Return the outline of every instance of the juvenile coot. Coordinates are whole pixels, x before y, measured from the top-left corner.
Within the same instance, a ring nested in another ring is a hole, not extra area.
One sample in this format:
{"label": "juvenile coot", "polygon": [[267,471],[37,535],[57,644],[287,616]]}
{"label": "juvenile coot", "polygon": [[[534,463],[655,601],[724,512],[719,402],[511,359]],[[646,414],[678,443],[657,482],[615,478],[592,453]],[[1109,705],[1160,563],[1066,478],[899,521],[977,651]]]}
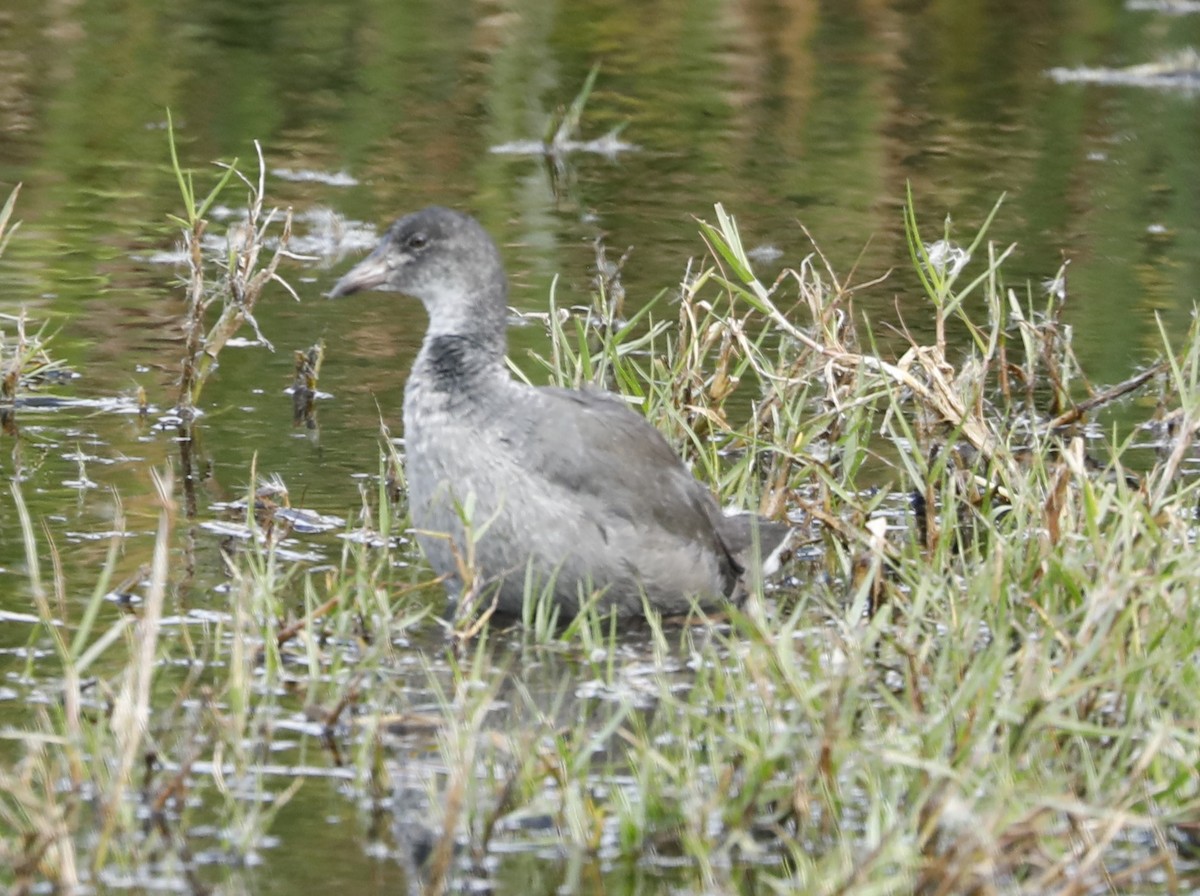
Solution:
{"label": "juvenile coot", "polygon": [[752,557],[771,555],[787,537],[789,527],[747,514],[727,516],[648,421],[615,396],[602,391],[529,386],[512,379],[504,366],[508,283],[497,247],[481,225],[468,214],[434,206],[395,221],[374,252],[337,281],[330,298],[368,289],[401,292],[422,300],[430,322],[404,391],[404,427],[411,520],[432,569],[445,576],[452,600],[464,586],[459,571],[468,563],[484,596],[498,590],[497,611],[511,616],[521,613],[525,592],[551,593],[564,616],[575,615],[582,599],[598,594],[597,607],[624,616],[641,615],[645,604],[666,615],[684,614],[696,605],[709,610],[742,596],[745,567]]}

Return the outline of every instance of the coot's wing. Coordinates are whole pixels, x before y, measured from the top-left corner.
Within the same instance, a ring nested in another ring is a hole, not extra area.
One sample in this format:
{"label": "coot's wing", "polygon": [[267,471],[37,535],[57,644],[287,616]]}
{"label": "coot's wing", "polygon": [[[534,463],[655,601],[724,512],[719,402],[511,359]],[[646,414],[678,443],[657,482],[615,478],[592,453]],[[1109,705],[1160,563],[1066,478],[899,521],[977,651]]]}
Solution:
{"label": "coot's wing", "polygon": [[695,478],[659,432],[647,420],[614,395],[596,390],[576,391],[549,387],[536,390],[537,400],[508,423],[507,429],[525,444],[520,446],[531,467],[551,482],[592,501],[600,518],[621,518],[672,537],[696,543],[714,551],[730,589],[741,571],[723,537],[721,512],[712,494]]}

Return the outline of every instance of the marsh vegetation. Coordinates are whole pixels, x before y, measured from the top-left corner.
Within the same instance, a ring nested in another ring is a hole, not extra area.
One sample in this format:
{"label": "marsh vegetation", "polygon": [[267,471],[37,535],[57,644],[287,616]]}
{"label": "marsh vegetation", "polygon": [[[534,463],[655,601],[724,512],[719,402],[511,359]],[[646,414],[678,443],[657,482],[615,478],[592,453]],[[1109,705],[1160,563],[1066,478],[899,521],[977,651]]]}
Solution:
{"label": "marsh vegetation", "polygon": [[[1077,362],[1061,310],[1072,300],[1065,266],[1044,287],[1006,281],[1009,247],[988,240],[989,217],[976,233],[922,233],[911,195],[895,228],[905,236],[926,322],[879,334],[855,307],[860,295],[884,287],[835,272],[818,250],[768,283],[758,279],[731,212],[720,206],[696,224],[703,255],[652,305],[623,316],[619,264],[604,269],[591,307],[561,307],[553,293],[541,317],[545,349],[519,370],[547,382],[600,384],[630,397],[725,503],[793,521],[801,536],[784,575],[723,616],[621,628],[593,613],[563,625],[543,603],[513,622],[441,619],[442,592],[406,537],[402,455],[386,416],[353,519],[291,504],[284,470],[244,457],[246,489],[217,519],[195,497],[206,476],[192,449],[206,422],[191,411],[202,384],[268,284],[284,275],[291,216],[267,212],[262,178],[226,174],[203,201],[179,160],[186,303],[179,403],[151,424],[175,428],[177,455],[147,470],[144,493],[114,495],[102,554],[83,593],[64,573],[63,545],[28,507],[37,465],[14,464],[2,500],[19,523],[28,614],[5,617],[25,641],[20,712],[0,731],[0,874],[13,892],[125,890],[252,891],[285,860],[281,821],[292,812],[328,832],[323,862],[373,865],[376,884],[429,893],[473,891],[639,892],[658,887],[709,892],[994,893],[1180,892],[1194,889],[1199,787],[1195,435],[1200,424],[1200,330],[1162,334],[1159,360],[1122,384],[1093,384]],[[21,407],[54,351],[31,337],[29,321],[2,321],[7,451],[22,452]],[[213,197],[238,188],[249,201],[226,239],[205,243]],[[339,359],[295,345],[308,429],[321,366]],[[148,559],[131,564],[126,503],[154,522]],[[1142,413],[1136,425],[1107,426],[1105,414],[1116,402]],[[337,546],[332,558],[305,550],[316,538]]]}

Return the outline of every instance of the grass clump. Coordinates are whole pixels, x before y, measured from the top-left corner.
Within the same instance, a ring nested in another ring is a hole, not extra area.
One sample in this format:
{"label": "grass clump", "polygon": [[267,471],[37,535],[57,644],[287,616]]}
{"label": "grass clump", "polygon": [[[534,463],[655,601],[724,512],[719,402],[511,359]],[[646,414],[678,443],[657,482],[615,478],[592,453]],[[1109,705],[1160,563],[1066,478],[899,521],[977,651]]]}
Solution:
{"label": "grass clump", "polygon": [[[686,854],[699,870],[703,887],[727,889],[750,862],[778,885],[832,892],[1075,892],[1132,886],[1187,870],[1200,792],[1196,761],[1194,661],[1200,631],[1192,623],[1200,564],[1193,547],[1197,481],[1182,473],[1195,439],[1200,336],[1195,328],[1135,378],[1102,390],[1091,385],[1076,361],[1061,316],[1066,297],[1060,286],[1040,300],[1004,286],[1001,266],[1009,253],[976,236],[968,249],[921,240],[910,205],[905,226],[934,320],[932,343],[911,337],[898,359],[885,359],[852,310],[854,292],[815,257],[769,286],[755,278],[732,219],[718,206],[716,224],[701,224],[714,262],[683,283],[678,326],[626,327],[551,315],[551,367],[619,387],[634,398],[733,505],[786,508],[810,536],[811,579],[750,604],[730,625],[664,635],[697,669],[682,689],[674,675],[661,675],[653,714],[628,716],[615,730],[623,745],[621,758],[588,772],[599,780],[625,780],[599,809],[622,855]],[[1107,440],[1087,420],[1098,410],[1155,380],[1170,399],[1141,427]],[[1125,459],[1150,433],[1159,459],[1147,469],[1129,469]],[[966,330],[969,351],[957,357],[946,334],[955,325]],[[980,253],[984,270],[968,275],[967,260]]]}
{"label": "grass clump", "polygon": [[[254,317],[254,307],[268,282],[277,282],[298,300],[293,290],[276,271],[281,261],[288,256],[287,245],[291,230],[292,210],[286,210],[276,247],[264,265],[259,260],[267,245],[267,234],[278,213],[274,209],[264,212],[266,170],[260,144],[254,143],[258,156],[258,178],[253,183],[237,169],[237,160],[222,166],[226,171],[203,199],[198,198],[191,173],[180,165],[168,112],[168,132],[171,162],[183,199],[184,217],[171,216],[181,229],[188,270],[186,281],[185,352],[182,366],[178,410],[187,421],[192,418],[204,384],[225,344],[248,322],[255,330],[257,338],[270,348],[270,343],[261,335]],[[240,179],[249,191],[245,217],[230,229],[225,254],[218,264],[223,273],[215,289],[209,286],[203,251],[204,237],[209,225],[207,216],[219,196],[234,178]],[[210,327],[206,322],[210,308],[219,301],[220,313]]]}
{"label": "grass clump", "polygon": [[[135,602],[113,590],[125,535],[123,518],[116,521],[107,556],[93,593],[79,612],[74,611],[53,543],[42,543],[15,481],[7,493],[23,527],[29,588],[41,624],[31,631],[31,645],[48,639],[55,655],[36,666],[38,707],[19,724],[0,727],[0,746],[13,761],[0,764],[0,879],[9,893],[32,893],[48,884],[63,892],[118,886],[174,887],[202,893],[260,861],[273,823],[309,777],[328,777],[327,765],[349,762],[327,734],[345,729],[365,678],[388,666],[396,641],[425,615],[398,610],[380,583],[389,577],[390,553],[348,539],[340,565],[314,573],[280,557],[280,541],[258,527],[250,500],[245,521],[251,537],[228,557],[228,576],[218,603],[199,616],[178,612],[180,572],[171,573],[172,556],[178,553],[177,512],[170,472],[153,479],[160,508],[152,559]],[[327,733],[316,745],[317,767],[300,755],[279,762],[279,723],[290,718]],[[48,550],[54,575],[42,572]],[[377,524],[387,544],[387,516]]]}

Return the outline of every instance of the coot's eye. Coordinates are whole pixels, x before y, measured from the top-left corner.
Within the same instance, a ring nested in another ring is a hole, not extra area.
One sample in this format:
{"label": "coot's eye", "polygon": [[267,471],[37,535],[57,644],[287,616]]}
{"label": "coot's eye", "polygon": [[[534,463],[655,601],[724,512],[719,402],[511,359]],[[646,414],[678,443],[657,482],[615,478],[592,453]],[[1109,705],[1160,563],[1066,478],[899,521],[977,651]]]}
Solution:
{"label": "coot's eye", "polygon": [[418,250],[426,246],[428,242],[428,236],[423,232],[418,231],[409,235],[405,242],[406,248],[413,250]]}

